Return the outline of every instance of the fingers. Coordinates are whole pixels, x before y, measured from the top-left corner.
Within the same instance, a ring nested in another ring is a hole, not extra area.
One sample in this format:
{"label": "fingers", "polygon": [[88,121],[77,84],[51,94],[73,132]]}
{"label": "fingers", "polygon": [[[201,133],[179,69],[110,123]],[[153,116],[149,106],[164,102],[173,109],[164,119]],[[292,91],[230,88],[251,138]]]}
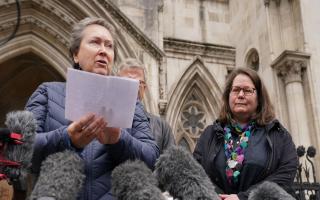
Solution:
{"label": "fingers", "polygon": [[223,200],[239,200],[238,196],[235,194],[229,194],[231,195],[227,194],[219,194],[220,199]]}
{"label": "fingers", "polygon": [[94,114],[89,114],[87,115],[83,116],[85,117],[80,118],[80,120],[76,122],[74,126],[76,132],[77,131],[81,131],[86,128],[86,127],[90,125],[90,123],[94,120],[95,116]]}
{"label": "fingers", "polygon": [[78,121],[76,121],[69,125],[68,129],[68,133],[71,139],[73,145],[77,147],[83,147],[90,143],[100,132],[103,132],[106,126],[106,123],[103,117],[98,117],[93,114],[88,114],[83,117]]}
{"label": "fingers", "polygon": [[89,137],[93,135],[95,135],[99,132],[103,130],[103,129],[106,125],[106,123],[103,118],[104,117],[95,117],[94,119],[89,121],[82,129],[81,131],[85,136]]}
{"label": "fingers", "polygon": [[118,142],[120,138],[121,131],[120,128],[110,127],[105,127],[103,131],[99,135],[98,133],[97,137],[100,143],[105,144],[114,144]]}

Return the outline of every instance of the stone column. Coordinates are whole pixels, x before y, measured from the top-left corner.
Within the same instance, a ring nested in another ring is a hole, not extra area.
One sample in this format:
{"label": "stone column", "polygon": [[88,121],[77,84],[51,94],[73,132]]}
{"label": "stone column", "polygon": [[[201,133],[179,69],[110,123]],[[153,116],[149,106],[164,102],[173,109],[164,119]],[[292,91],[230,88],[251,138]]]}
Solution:
{"label": "stone column", "polygon": [[298,145],[303,145],[307,148],[310,144],[310,130],[308,124],[308,120],[304,90],[302,76],[307,67],[307,64],[310,56],[299,52],[291,51],[285,51],[273,62],[272,66],[277,72],[278,76],[283,80],[285,87],[285,92],[287,103],[287,108],[289,116],[289,120],[290,132],[293,138],[294,142]]}
{"label": "stone column", "polygon": [[159,61],[159,98],[160,96],[159,101],[158,107],[159,105],[159,111],[160,115],[165,115],[167,104],[167,100],[166,83],[166,60],[164,57],[163,59]]}

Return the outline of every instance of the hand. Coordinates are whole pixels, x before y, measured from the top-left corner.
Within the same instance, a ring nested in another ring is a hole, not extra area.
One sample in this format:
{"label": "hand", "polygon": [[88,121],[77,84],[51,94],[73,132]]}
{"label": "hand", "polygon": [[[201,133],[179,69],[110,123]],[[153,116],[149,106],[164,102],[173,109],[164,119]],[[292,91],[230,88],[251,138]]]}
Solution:
{"label": "hand", "polygon": [[120,138],[120,132],[121,134],[120,128],[106,127],[105,127],[103,132],[99,132],[99,135],[98,133],[97,138],[101,144],[114,144],[118,142]]}
{"label": "hand", "polygon": [[78,121],[76,121],[70,124],[67,129],[70,138],[73,145],[78,148],[82,148],[84,147],[88,144],[101,132],[103,132],[105,127],[106,127],[106,123],[102,117],[97,117],[93,114],[88,114],[83,117]]}
{"label": "hand", "polygon": [[219,196],[221,199],[222,200],[239,200],[238,196],[236,194],[232,194],[228,195],[229,194],[219,194]]}

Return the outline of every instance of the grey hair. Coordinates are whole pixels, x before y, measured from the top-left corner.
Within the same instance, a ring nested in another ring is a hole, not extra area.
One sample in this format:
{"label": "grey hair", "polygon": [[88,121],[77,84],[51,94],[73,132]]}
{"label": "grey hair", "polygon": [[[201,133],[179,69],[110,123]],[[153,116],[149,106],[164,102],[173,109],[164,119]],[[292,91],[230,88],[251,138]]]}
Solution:
{"label": "grey hair", "polygon": [[72,59],[73,61],[73,56],[78,53],[83,36],[82,32],[83,34],[84,29],[90,25],[99,25],[105,27],[110,33],[113,39],[114,43],[114,63],[116,62],[118,55],[117,57],[118,51],[117,52],[116,34],[116,28],[111,25],[104,19],[102,18],[92,17],[88,17],[83,19],[73,26],[73,28],[71,34],[69,52]]}
{"label": "grey hair", "polygon": [[145,66],[138,60],[134,58],[128,58],[124,59],[119,65],[118,68],[118,75],[120,72],[121,71],[125,69],[139,69],[143,71],[144,81],[147,82],[147,74]]}

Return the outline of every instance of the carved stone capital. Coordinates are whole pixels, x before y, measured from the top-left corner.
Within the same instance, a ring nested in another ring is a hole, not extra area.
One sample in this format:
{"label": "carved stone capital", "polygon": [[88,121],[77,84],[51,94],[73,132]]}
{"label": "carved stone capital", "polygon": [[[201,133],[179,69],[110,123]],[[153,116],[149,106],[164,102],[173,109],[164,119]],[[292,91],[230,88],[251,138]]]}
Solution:
{"label": "carved stone capital", "polygon": [[167,105],[167,101],[165,100],[160,99],[159,102],[158,107],[159,105],[159,111],[160,115],[164,115],[166,111]]}
{"label": "carved stone capital", "polygon": [[308,61],[309,61],[310,55],[308,54],[303,53],[295,51],[289,51],[285,50],[271,65],[277,72],[278,76],[282,78],[284,81],[286,85],[293,82],[302,82],[302,76],[304,71],[306,70]]}
{"label": "carved stone capital", "polygon": [[279,70],[279,74],[283,79],[284,77],[285,84],[288,84],[292,82],[302,82],[302,76],[303,72],[306,68],[306,62],[302,61],[292,60],[286,60],[284,64]]}

